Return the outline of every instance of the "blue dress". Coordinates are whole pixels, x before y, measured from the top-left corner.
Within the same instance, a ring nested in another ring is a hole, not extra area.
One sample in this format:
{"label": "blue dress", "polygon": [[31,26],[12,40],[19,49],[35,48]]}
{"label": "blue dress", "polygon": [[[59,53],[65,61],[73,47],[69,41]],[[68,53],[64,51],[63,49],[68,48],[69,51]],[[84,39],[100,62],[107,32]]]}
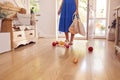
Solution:
{"label": "blue dress", "polygon": [[72,18],[74,13],[76,10],[76,4],[75,0],[63,0],[63,2],[60,16],[59,27],[59,31],[64,32],[69,32],[69,28],[72,22]]}

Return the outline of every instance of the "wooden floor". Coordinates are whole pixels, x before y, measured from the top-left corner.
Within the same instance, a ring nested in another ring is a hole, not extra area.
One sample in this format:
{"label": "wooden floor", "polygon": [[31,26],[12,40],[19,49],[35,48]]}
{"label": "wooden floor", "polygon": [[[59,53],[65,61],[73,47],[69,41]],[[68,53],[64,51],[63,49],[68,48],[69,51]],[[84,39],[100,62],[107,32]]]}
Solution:
{"label": "wooden floor", "polygon": [[[109,42],[105,40],[94,40],[93,42],[89,42],[85,40],[76,40],[74,41],[74,45],[67,49],[63,47],[53,47],[51,46],[51,42],[55,41],[55,39],[48,39],[40,38],[36,44],[31,44],[24,46],[18,48],[13,51],[1,54],[0,55],[0,80],[120,80],[120,59],[119,54],[117,57],[114,53],[114,44],[113,42]],[[91,53],[90,54],[87,50],[87,46],[90,45],[94,46],[94,51]],[[78,63],[76,64],[73,63],[73,60],[75,57],[78,58]]]}

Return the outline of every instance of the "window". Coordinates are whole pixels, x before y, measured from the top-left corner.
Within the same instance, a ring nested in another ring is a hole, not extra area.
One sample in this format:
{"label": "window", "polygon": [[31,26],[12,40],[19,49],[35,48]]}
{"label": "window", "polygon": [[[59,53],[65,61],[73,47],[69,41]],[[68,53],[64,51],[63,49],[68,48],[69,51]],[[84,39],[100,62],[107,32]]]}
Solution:
{"label": "window", "polygon": [[34,8],[34,12],[37,13],[39,12],[39,0],[30,0],[30,10],[33,6]]}

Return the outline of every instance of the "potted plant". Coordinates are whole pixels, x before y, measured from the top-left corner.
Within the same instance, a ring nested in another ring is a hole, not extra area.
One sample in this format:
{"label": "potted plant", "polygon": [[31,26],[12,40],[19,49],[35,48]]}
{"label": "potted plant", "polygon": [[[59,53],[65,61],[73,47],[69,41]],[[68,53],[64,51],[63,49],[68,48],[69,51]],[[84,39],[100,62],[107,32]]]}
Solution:
{"label": "potted plant", "polygon": [[7,16],[5,12],[2,12],[2,8],[0,6],[0,19],[2,19],[6,17]]}
{"label": "potted plant", "polygon": [[6,18],[7,14],[4,12],[2,12],[2,8],[0,6],[0,32],[1,30],[1,25],[2,19]]}

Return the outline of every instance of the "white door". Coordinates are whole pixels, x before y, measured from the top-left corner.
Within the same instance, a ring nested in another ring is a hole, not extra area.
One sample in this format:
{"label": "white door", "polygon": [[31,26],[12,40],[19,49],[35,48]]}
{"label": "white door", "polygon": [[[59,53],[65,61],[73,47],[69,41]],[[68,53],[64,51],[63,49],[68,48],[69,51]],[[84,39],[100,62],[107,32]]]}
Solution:
{"label": "white door", "polygon": [[[88,0],[89,3],[88,8],[89,9],[88,12],[88,25],[89,23],[88,27],[88,37],[91,37],[89,34],[90,33],[92,32],[92,36],[94,36],[94,38],[105,38],[107,25],[107,0]],[[91,28],[92,26],[92,30]]]}

